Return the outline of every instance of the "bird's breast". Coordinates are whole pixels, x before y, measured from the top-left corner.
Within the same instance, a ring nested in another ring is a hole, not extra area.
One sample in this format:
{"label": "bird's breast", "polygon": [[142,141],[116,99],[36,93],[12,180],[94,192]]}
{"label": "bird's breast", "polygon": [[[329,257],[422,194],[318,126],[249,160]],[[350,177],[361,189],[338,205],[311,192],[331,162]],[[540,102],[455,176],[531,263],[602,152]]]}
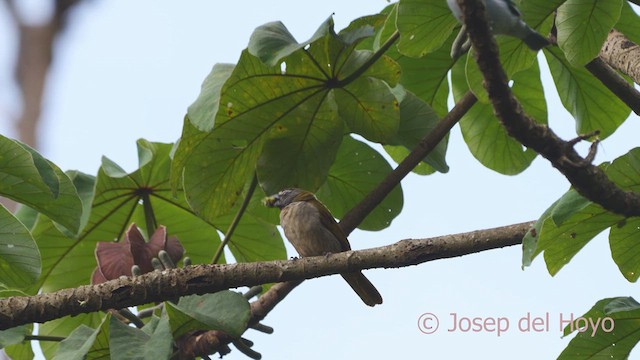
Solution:
{"label": "bird's breast", "polygon": [[281,225],[287,238],[299,254],[304,257],[311,256],[318,256],[342,251],[340,243],[334,234],[321,223],[319,210],[314,206],[306,202],[294,202],[285,207],[280,214]]}

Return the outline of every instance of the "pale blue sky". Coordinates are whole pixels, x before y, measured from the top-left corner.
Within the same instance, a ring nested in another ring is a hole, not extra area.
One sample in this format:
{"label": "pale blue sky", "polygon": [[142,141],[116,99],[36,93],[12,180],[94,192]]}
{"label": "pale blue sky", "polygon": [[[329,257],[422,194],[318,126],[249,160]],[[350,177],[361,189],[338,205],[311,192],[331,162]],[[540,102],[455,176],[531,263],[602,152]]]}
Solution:
{"label": "pale blue sky", "polygon": [[[598,237],[555,277],[549,276],[541,258],[523,272],[520,268],[520,246],[394,270],[373,270],[365,272],[382,294],[385,303],[372,309],[363,305],[339,276],[304,282],[263,321],[276,329],[273,335],[263,335],[251,330],[245,333],[265,359],[444,358],[542,359],[556,357],[570,340],[561,338],[559,316],[581,315],[602,297],[637,296],[637,286],[626,282],[611,259],[606,237]],[[328,0],[317,2],[279,1],[187,2],[155,1],[93,0],[78,8],[66,33],[60,39],[47,90],[41,134],[43,153],[63,169],[78,169],[95,175],[103,154],[132,171],[137,165],[135,140],[142,137],[152,141],[173,142],[180,136],[183,114],[197,95],[202,81],[216,62],[235,62],[254,28],[268,21],[281,20],[300,41],[309,37],[324,19],[334,12],[337,30],[355,18],[380,11],[388,2],[380,0]],[[350,236],[353,249],[387,245],[405,238],[421,238],[488,228],[535,219],[570,186],[544,159],[538,159],[522,175],[505,177],[483,167],[469,154],[457,128],[453,130],[447,159],[452,171],[427,177],[410,176],[404,181],[405,209],[387,230],[377,233],[357,231]],[[0,112],[0,133],[12,135],[8,119],[16,98],[7,75],[8,45],[16,40],[7,36],[5,14],[0,14]],[[495,333],[449,333],[444,329],[452,326],[450,313],[471,317],[508,317],[511,329],[498,338]],[[633,117],[599,147],[598,162],[615,159],[635,146],[640,127],[637,115]],[[548,76],[544,75],[551,125],[564,138],[574,137],[574,124],[558,101]],[[550,331],[540,333],[521,333],[516,327],[517,320],[529,312],[535,317],[550,313]],[[429,311],[441,318],[441,329],[434,335],[424,335],[417,329],[418,317]],[[227,359],[247,359],[235,349]],[[289,256],[296,255],[288,246]]]}

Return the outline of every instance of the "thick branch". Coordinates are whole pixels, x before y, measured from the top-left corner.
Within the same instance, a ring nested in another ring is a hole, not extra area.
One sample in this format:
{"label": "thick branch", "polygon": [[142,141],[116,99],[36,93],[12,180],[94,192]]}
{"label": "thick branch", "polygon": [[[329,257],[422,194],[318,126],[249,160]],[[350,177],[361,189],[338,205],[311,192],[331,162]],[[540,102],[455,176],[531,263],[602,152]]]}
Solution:
{"label": "thick branch", "polygon": [[509,134],[524,145],[534,150],[550,161],[569,181],[580,194],[606,209],[615,213],[627,216],[640,216],[640,195],[632,192],[622,190],[611,181],[602,170],[581,157],[573,147],[573,143],[564,141],[545,125],[540,125],[526,115],[519,103],[514,97],[508,84],[506,75],[499,62],[497,46],[490,32],[484,13],[484,6],[479,0],[458,0],[463,10],[465,22],[471,42],[475,50],[476,60],[484,77],[484,84],[497,116]]}
{"label": "thick branch", "polygon": [[[373,268],[398,268],[434,260],[459,256],[518,244],[533,223],[529,222],[497,228],[419,240],[403,240],[388,246],[357,251],[351,251],[324,256],[303,258],[294,260],[220,265],[199,265],[150,273],[139,276],[109,281],[98,285],[90,285],[27,297],[15,297],[0,299],[0,330],[35,322],[44,322],[65,316],[111,309],[119,309],[187,295],[209,293],[242,286],[252,286],[267,283],[307,279],[334,274]],[[253,322],[258,319],[270,310],[256,305]],[[269,306],[276,306],[272,301]]]}
{"label": "thick branch", "polygon": [[632,78],[635,83],[640,84],[640,46],[639,46],[631,41],[623,34],[613,29],[608,35],[607,41],[605,43],[598,56],[614,68]]}

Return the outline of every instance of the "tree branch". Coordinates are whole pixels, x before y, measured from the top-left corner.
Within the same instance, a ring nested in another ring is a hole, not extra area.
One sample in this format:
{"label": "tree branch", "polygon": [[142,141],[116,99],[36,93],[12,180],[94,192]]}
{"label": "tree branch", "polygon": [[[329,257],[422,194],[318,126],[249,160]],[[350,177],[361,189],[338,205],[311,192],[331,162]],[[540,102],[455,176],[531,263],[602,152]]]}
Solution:
{"label": "tree branch", "polygon": [[499,62],[497,45],[491,34],[485,15],[484,5],[478,0],[458,0],[463,11],[465,24],[472,44],[475,50],[476,61],[484,77],[484,85],[491,101],[496,115],[509,134],[524,145],[534,150],[550,161],[554,167],[560,171],[580,194],[590,200],[615,213],[627,216],[640,216],[640,194],[622,190],[608,178],[602,170],[580,156],[573,147],[574,143],[564,141],[545,125],[538,124],[526,115],[519,103],[514,97],[508,84],[506,75]]}
{"label": "tree branch", "polygon": [[364,199],[348,212],[344,215],[339,224],[347,235],[354,230],[375,207],[379,205],[390,192],[436,147],[462,117],[473,105],[477,100],[475,96],[471,92],[467,92],[455,105],[453,109],[440,121],[432,131],[423,138],[420,142],[398,166],[382,180],[378,186],[366,195]]}
{"label": "tree branch", "polygon": [[585,65],[586,69],[602,83],[614,94],[619,98],[630,108],[637,114],[640,115],[640,92],[636,89],[599,57]]}
{"label": "tree branch", "polygon": [[[528,222],[497,228],[417,240],[403,240],[388,246],[285,261],[277,261],[220,265],[199,265],[153,272],[136,277],[121,278],[96,285],[89,285],[31,296],[18,296],[0,299],[0,330],[35,322],[44,322],[65,316],[111,309],[119,309],[188,295],[210,293],[242,286],[252,286],[267,283],[306,279],[373,268],[395,268],[418,264],[438,259],[455,257],[518,244],[533,223]],[[258,322],[278,301],[265,300],[251,308],[254,312],[252,323]],[[272,291],[270,296],[283,298],[287,290],[284,286],[285,292]]]}
{"label": "tree branch", "polygon": [[629,76],[636,84],[640,84],[640,46],[639,46],[631,41],[623,34],[614,29],[609,32],[607,40],[604,45],[599,54],[599,57],[617,70]]}

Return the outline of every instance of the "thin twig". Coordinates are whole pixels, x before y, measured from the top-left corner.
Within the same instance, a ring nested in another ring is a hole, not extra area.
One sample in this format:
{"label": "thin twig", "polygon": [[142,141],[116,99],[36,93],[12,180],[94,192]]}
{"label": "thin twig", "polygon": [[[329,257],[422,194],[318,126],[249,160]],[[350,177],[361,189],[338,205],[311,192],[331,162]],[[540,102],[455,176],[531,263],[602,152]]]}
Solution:
{"label": "thin twig", "polygon": [[243,202],[237,212],[228,229],[222,242],[218,247],[214,256],[211,262],[213,264],[217,263],[222,255],[224,249],[231,239],[231,238],[244,214],[246,209],[249,204],[257,185],[257,177],[255,173],[253,178]]}

